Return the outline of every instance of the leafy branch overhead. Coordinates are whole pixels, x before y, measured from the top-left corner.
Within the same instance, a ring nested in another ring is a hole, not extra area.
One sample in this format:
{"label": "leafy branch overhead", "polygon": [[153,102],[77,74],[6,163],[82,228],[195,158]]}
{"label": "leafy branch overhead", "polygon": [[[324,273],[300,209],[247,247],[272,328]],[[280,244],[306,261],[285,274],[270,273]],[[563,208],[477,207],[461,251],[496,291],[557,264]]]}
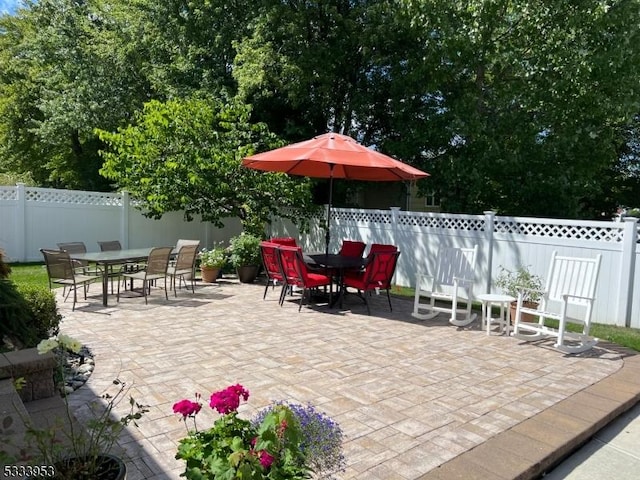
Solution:
{"label": "leafy branch overhead", "polygon": [[226,217],[240,217],[244,225],[261,233],[260,226],[283,207],[294,206],[300,210],[312,209],[309,181],[281,174],[257,172],[241,166],[242,158],[256,152],[283,145],[263,124],[250,123],[250,107],[235,101],[223,102],[214,98],[193,98],[163,102],[149,101],[136,117],[134,125],[119,129],[115,132],[95,131],[107,147],[101,151],[104,163],[101,173],[137,198],[143,200],[147,216],[158,218],[167,212],[183,210],[190,221],[196,216],[220,226]]}

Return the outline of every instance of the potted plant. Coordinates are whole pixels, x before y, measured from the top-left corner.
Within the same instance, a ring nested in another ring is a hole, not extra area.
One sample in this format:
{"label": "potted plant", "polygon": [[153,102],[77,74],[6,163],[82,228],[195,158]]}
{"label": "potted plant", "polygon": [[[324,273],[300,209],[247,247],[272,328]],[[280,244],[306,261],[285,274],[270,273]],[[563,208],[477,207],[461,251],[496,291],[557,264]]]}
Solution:
{"label": "potted plant", "polygon": [[[111,454],[111,450],[127,425],[136,423],[148,409],[146,405],[137,404],[132,397],[128,403],[128,414],[116,417],[114,409],[128,390],[124,382],[117,379],[112,383],[114,391],[103,394],[100,399],[88,405],[90,418],[83,424],[84,428],[79,428],[71,412],[68,396],[70,394],[64,387],[64,381],[57,385],[65,403],[65,418],[57,419],[49,426],[42,428],[36,427],[28,416],[22,419],[25,425],[27,448],[21,451],[34,453],[26,458],[10,459],[14,469],[4,473],[30,479],[51,478],[62,478],[70,480],[122,480],[126,478],[126,464],[118,457]],[[64,379],[64,365],[66,361],[66,352],[80,353],[82,346],[78,341],[66,335],[60,334],[55,337],[41,341],[37,346],[38,354],[53,354],[58,361],[58,369],[55,379]],[[16,388],[20,388],[22,382],[18,378]],[[0,459],[4,451],[0,447]],[[30,460],[27,465],[21,463],[26,460]],[[0,444],[8,443],[4,440]]]}
{"label": "potted plant", "polygon": [[[242,400],[247,401],[250,393],[240,383],[213,393],[209,399],[208,405],[220,414],[211,428],[198,430],[196,418],[202,407],[202,395],[196,394],[195,401],[184,399],[173,405],[174,413],[181,415],[187,429],[187,436],[180,440],[176,457],[185,461],[185,471],[180,475],[190,479],[217,478],[244,478],[256,480],[278,479],[283,480],[300,480],[310,478],[312,471],[319,478],[328,478],[332,474],[344,470],[344,458],[342,454],[343,433],[337,423],[311,406],[277,402],[262,410],[250,420],[238,416],[238,409]],[[193,420],[193,429],[188,429],[187,422],[189,418]]]}
{"label": "potted plant", "polygon": [[[500,265],[500,273],[495,282],[496,287],[500,288],[504,293],[513,297],[517,298],[520,291],[523,293],[523,303],[525,307],[534,308],[536,309],[542,296],[543,283],[541,277],[530,272],[528,266],[520,266],[514,270],[509,270]],[[515,320],[515,316],[517,301],[511,302],[510,314],[512,322]],[[525,314],[524,321],[534,321],[533,315]]]}
{"label": "potted plant", "polygon": [[214,248],[209,250],[210,249],[203,248],[199,254],[200,266],[203,281],[210,283],[214,282],[218,276],[222,268],[225,264],[227,260],[227,252],[225,248],[221,246],[214,246]]}
{"label": "potted plant", "polygon": [[230,242],[230,260],[232,264],[236,269],[240,282],[245,283],[250,283],[254,281],[257,276],[261,261],[260,252],[260,238],[251,234],[244,232],[239,235],[232,238]]}

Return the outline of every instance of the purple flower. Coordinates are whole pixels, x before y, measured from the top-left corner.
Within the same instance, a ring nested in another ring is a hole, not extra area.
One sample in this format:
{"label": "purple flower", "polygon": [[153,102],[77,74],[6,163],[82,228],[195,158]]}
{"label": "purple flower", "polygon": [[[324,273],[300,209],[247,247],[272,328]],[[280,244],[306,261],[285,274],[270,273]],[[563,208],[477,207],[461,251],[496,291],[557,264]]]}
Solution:
{"label": "purple flower", "polygon": [[305,456],[310,467],[318,474],[328,475],[345,470],[345,459],[342,451],[343,433],[339,425],[328,416],[317,410],[310,404],[306,406],[294,403],[278,402],[262,410],[252,419],[252,424],[256,426],[261,424],[267,414],[277,405],[286,405],[298,420],[302,437],[300,448]]}

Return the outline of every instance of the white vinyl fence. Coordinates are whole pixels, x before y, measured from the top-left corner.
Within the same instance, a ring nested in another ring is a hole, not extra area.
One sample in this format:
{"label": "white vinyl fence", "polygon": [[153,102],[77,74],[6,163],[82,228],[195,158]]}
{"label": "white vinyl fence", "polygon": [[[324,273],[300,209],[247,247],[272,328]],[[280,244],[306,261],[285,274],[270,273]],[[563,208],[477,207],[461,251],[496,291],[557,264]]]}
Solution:
{"label": "white vinyl fence", "polygon": [[[585,221],[495,216],[493,212],[486,212],[482,215],[441,214],[401,211],[398,207],[388,210],[334,209],[331,216],[331,232],[330,251],[338,251],[342,239],[360,240],[368,243],[388,243],[397,245],[401,251],[394,283],[401,286],[414,287],[417,270],[433,271],[439,248],[443,246],[470,247],[478,243],[479,253],[475,294],[487,292],[501,293],[492,285],[502,266],[510,270],[522,265],[529,266],[531,271],[545,279],[552,251],[557,250],[562,255],[593,257],[601,253],[602,261],[593,316],[595,322],[640,328],[640,268],[636,268],[640,261],[637,218],[626,218],[624,222],[602,221]],[[271,227],[271,236],[289,235],[300,238],[303,248],[309,251],[324,251],[324,231],[316,224],[308,234],[300,235],[294,225],[287,221],[276,221]]]}
{"label": "white vinyl fence", "polygon": [[173,246],[179,238],[200,240],[202,247],[211,248],[214,243],[223,242],[227,245],[229,239],[241,231],[241,223],[236,219],[229,219],[222,230],[197,219],[191,222],[184,221],[182,213],[175,212],[166,214],[159,220],[146,218],[140,210],[135,208],[127,192],[119,193],[107,193],[25,187],[20,184],[15,187],[0,187],[0,245],[11,262],[43,261],[39,248],[57,248],[56,243],[82,241],[89,251],[98,251],[98,241],[119,240],[124,248],[133,248],[157,246]]}
{"label": "white vinyl fence", "polygon": [[[564,255],[591,257],[601,253],[603,258],[598,284],[593,320],[602,323],[640,328],[640,268],[636,268],[640,261],[637,219],[627,218],[622,222],[585,221],[495,216],[493,212],[475,215],[423,213],[402,211],[398,208],[388,210],[336,209],[332,210],[330,251],[337,251],[343,239],[361,240],[367,243],[389,243],[397,245],[401,252],[394,283],[413,288],[417,271],[433,269],[440,246],[479,246],[476,294],[495,290],[493,283],[502,266],[511,270],[521,265],[530,266],[532,272],[545,278],[552,250]],[[178,238],[199,239],[203,247],[209,247],[218,242],[228,243],[229,239],[241,231],[240,221],[230,218],[221,230],[201,221],[185,222],[181,213],[165,214],[161,220],[148,219],[133,205],[127,193],[103,193],[35,188],[18,185],[14,187],[0,187],[0,246],[11,261],[42,261],[39,248],[54,247],[60,242],[83,241],[89,250],[98,250],[97,241],[119,239],[124,248],[175,245]],[[312,222],[309,232],[301,234],[291,222],[276,219],[268,229],[271,236],[289,235],[297,238],[306,251],[324,252],[325,235],[322,223],[326,217],[321,216]]]}

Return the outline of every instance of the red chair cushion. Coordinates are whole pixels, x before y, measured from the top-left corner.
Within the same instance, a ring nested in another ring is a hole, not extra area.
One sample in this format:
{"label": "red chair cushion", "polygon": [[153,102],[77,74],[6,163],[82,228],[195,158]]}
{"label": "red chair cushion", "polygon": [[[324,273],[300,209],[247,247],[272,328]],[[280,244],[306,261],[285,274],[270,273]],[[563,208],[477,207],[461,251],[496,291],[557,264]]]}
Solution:
{"label": "red chair cushion", "polygon": [[361,257],[367,245],[363,242],[356,241],[344,240],[340,251],[340,255],[347,256]]}
{"label": "red chair cushion", "polygon": [[331,278],[325,275],[318,273],[309,272],[304,261],[301,248],[297,247],[281,246],[278,250],[280,257],[283,271],[287,278],[287,282],[305,288],[312,288],[331,284]]}
{"label": "red chair cushion", "polygon": [[265,270],[269,278],[279,281],[283,281],[283,277],[280,271],[280,268],[277,257],[278,253],[277,251],[278,245],[271,242],[261,242],[260,246],[262,258]]}
{"label": "red chair cushion", "polygon": [[397,257],[400,252],[379,252],[370,255],[369,260],[364,272],[346,272],[343,282],[346,286],[365,291],[375,289],[373,288],[389,289],[396,265]]}
{"label": "red chair cushion", "polygon": [[276,238],[271,238],[270,242],[275,244],[287,246],[296,247],[297,246],[297,242],[295,238],[291,237],[274,237]]}
{"label": "red chair cushion", "polygon": [[379,244],[375,243],[371,245],[371,247],[369,253],[386,252],[393,252],[397,251],[397,247],[395,245],[387,244]]}
{"label": "red chair cushion", "polygon": [[361,290],[366,290],[366,286],[364,280],[364,275],[356,273],[346,273],[343,281],[346,286],[354,288]]}
{"label": "red chair cushion", "polygon": [[327,285],[332,281],[329,277],[325,275],[316,273],[308,272],[306,279],[306,288],[313,288],[319,286]]}

